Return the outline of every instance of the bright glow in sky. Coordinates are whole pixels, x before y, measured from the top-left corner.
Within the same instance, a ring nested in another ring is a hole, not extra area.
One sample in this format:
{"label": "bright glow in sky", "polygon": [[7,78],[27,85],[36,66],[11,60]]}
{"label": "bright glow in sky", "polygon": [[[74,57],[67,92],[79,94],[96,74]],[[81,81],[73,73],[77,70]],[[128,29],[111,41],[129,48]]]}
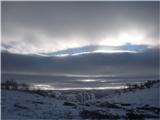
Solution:
{"label": "bright glow in sky", "polygon": [[133,2],[44,2],[35,2],[37,3],[29,2],[2,2],[2,49],[13,53],[26,54],[34,53],[36,54],[41,53],[45,53],[54,52],[67,49],[93,45],[106,46],[122,46],[127,44],[138,45],[145,45],[151,47],[157,47],[159,44],[158,26],[159,22],[159,7],[157,2],[138,2]]}

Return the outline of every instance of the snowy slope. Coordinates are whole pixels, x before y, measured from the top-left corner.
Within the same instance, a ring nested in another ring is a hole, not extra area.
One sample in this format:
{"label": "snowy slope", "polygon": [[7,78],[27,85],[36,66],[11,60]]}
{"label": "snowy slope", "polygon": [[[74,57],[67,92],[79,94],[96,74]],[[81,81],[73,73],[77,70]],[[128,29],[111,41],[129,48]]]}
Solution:
{"label": "snowy slope", "polygon": [[157,84],[150,88],[144,89],[138,89],[134,91],[124,92],[126,93],[113,94],[112,96],[104,98],[111,102],[115,102],[115,103],[117,102],[128,103],[132,104],[143,105],[147,104],[151,106],[157,107],[159,106],[160,108],[160,98],[159,100],[160,94],[160,83]]}
{"label": "snowy slope", "polygon": [[60,118],[69,119],[71,116],[71,118],[75,118],[77,115],[75,114],[79,114],[75,111],[73,107],[69,106],[65,106],[63,105],[64,101],[49,97],[46,97],[35,94],[25,92],[13,91],[2,90],[2,119],[25,119],[29,118],[36,119],[43,119],[47,118],[54,119]]}
{"label": "snowy slope", "polygon": [[[149,88],[141,89],[137,89],[133,91],[128,91],[124,92],[123,90],[119,90],[118,92],[113,92],[107,96],[103,97],[99,99],[96,99],[94,95],[87,93],[87,91],[83,93],[79,93],[79,98],[81,102],[73,100],[77,94],[77,93],[60,94],[64,96],[58,97],[45,96],[37,94],[38,93],[20,91],[8,90],[2,90],[1,93],[1,100],[2,102],[1,107],[1,111],[2,119],[12,119],[10,120],[16,119],[14,120],[21,119],[25,120],[32,119],[80,119],[84,118],[89,119],[98,119],[114,117],[115,119],[118,118],[128,118],[137,117],[151,118],[158,119],[160,112],[159,99],[160,93],[159,91],[160,83],[158,83]],[[100,93],[98,94],[101,94],[101,90]]]}

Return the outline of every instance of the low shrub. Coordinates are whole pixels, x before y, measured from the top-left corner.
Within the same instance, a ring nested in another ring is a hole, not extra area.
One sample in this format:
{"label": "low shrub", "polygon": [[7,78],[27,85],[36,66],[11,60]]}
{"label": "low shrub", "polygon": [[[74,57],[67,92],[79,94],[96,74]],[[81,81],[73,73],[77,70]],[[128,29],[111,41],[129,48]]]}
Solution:
{"label": "low shrub", "polygon": [[20,84],[21,83],[18,83],[12,79],[10,80],[6,80],[6,81],[1,83],[1,87],[2,89],[11,90],[29,90],[29,85],[28,85],[24,83]]}
{"label": "low shrub", "polygon": [[68,106],[76,106],[74,103],[66,102],[65,101],[63,105]]}
{"label": "low shrub", "polygon": [[103,114],[99,112],[101,111],[92,111],[84,110],[80,112],[80,116],[84,119],[118,119],[121,117],[118,115],[112,115],[111,113],[107,113]]}

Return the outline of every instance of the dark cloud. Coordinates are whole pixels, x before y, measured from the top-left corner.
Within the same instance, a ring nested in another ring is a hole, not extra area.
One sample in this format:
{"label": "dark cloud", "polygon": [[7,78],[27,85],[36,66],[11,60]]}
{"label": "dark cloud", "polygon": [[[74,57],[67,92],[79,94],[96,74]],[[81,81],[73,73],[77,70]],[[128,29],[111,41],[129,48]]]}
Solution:
{"label": "dark cloud", "polygon": [[97,53],[68,57],[46,57],[31,55],[27,55],[13,54],[5,52],[2,52],[2,73],[5,72],[13,72],[18,74],[23,73],[34,74],[45,75],[64,74],[68,74],[89,75],[109,75],[137,77],[140,76],[158,76],[159,72],[158,73],[159,67],[159,50],[157,49],[151,49],[140,53],[124,53],[102,54],[95,54]]}

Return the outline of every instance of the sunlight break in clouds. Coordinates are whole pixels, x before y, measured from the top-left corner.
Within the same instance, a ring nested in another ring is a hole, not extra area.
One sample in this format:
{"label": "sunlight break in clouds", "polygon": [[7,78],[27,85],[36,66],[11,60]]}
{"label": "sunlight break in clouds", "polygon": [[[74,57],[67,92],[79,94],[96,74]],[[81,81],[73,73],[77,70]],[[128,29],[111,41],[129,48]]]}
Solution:
{"label": "sunlight break in clouds", "polygon": [[118,33],[118,35],[116,34],[113,36],[108,37],[108,36],[102,40],[97,43],[100,45],[104,45],[117,46],[126,45],[128,43],[135,45],[141,45],[141,44],[145,45],[154,46],[158,44],[153,43],[149,41],[149,42],[146,41],[147,37],[146,38],[146,33],[144,33],[144,30],[140,30],[136,29],[132,30],[132,29],[130,30],[124,30],[123,32],[123,30]]}
{"label": "sunlight break in clouds", "polygon": [[22,1],[24,2],[2,2],[2,50],[20,54],[34,54],[47,53],[54,52],[71,48],[75,48],[79,47],[95,45],[116,46],[120,46],[128,44],[137,45],[145,45],[149,47],[157,47],[159,44],[158,25],[159,7],[156,2],[145,2],[147,3],[139,2],[99,2],[44,2],[28,2]]}
{"label": "sunlight break in clouds", "polygon": [[[21,35],[13,36],[2,36],[2,46],[3,44],[2,49],[7,50],[14,53],[28,54],[31,53],[39,53],[44,52],[42,53],[54,52],[65,49],[72,48],[81,47],[89,45],[112,46],[120,46],[125,45],[129,43],[135,45],[146,45],[152,47],[156,46],[157,44],[156,42],[152,42],[152,38],[151,40],[147,40],[146,33],[144,33],[144,31],[135,30],[130,32],[129,30],[127,31],[121,31],[117,34],[113,35],[114,36],[99,37],[97,41],[93,41],[87,38],[82,37],[78,36],[71,36],[64,38],[53,38],[50,36],[46,36],[46,34],[41,32],[37,30],[38,31],[31,31],[33,32],[28,34],[30,35],[31,33],[31,36],[27,38],[23,38],[26,37],[25,32],[23,33],[19,32],[20,34]],[[111,50],[107,50],[104,52],[110,52],[110,51],[114,52],[112,49]],[[5,46],[10,46],[7,48],[3,46]],[[14,46],[11,46],[13,45],[14,43]]]}

